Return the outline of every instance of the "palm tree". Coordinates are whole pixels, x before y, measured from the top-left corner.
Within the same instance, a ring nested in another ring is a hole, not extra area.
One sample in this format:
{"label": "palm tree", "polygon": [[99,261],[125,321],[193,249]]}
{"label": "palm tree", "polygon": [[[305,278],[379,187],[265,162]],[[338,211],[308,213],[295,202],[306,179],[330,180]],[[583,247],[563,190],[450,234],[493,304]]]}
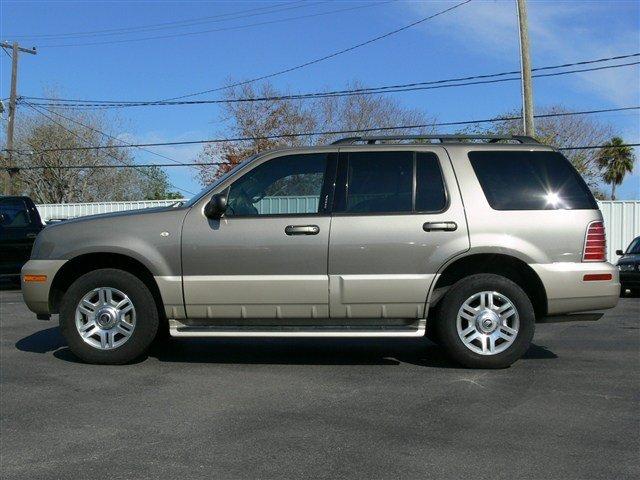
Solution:
{"label": "palm tree", "polygon": [[608,184],[612,185],[611,196],[611,200],[615,200],[615,192],[616,186],[622,183],[626,174],[632,172],[634,167],[635,157],[631,147],[627,146],[621,137],[613,137],[610,141],[605,144],[600,150],[597,155],[596,160],[601,170],[602,179]]}

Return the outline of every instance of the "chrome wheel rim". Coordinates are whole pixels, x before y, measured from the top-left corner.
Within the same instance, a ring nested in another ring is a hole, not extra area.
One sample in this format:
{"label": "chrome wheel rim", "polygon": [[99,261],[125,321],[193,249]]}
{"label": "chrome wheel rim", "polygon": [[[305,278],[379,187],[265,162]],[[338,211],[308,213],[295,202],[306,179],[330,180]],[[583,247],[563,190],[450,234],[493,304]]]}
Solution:
{"label": "chrome wheel rim", "polygon": [[120,347],[130,339],[136,326],[136,312],[132,301],[126,294],[114,288],[108,287],[99,287],[87,293],[79,302],[75,314],[75,324],[78,332],[83,341],[95,348],[102,350],[108,350]]}
{"label": "chrome wheel rim", "polygon": [[457,317],[457,328],[458,336],[466,347],[475,353],[482,355],[496,355],[508,349],[516,339],[519,328],[519,317],[516,307],[510,299],[496,291],[483,291],[473,295],[466,300],[459,310]]}

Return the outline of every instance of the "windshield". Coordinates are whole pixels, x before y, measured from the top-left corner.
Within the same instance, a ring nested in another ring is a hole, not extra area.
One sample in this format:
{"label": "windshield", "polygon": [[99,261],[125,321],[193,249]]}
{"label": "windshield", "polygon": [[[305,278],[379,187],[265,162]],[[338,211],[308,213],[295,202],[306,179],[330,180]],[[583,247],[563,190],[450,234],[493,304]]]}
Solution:
{"label": "windshield", "polygon": [[235,166],[230,170],[218,178],[211,184],[207,186],[184,203],[180,203],[181,206],[191,207],[195,203],[218,185],[224,181],[230,176],[235,173],[241,168],[254,159],[258,155],[253,155],[242,161]]}
{"label": "windshield", "polygon": [[628,254],[640,254],[640,237],[636,237],[631,243],[628,248],[626,252]]}

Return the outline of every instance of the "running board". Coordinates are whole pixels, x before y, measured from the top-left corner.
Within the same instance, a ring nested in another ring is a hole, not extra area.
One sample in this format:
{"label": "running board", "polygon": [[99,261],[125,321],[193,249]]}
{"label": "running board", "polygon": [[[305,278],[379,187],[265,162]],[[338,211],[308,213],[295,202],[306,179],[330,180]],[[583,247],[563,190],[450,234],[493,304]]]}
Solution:
{"label": "running board", "polygon": [[204,326],[186,325],[176,320],[170,319],[170,336],[175,337],[421,337],[425,335],[426,325],[426,319],[420,319],[416,325],[408,326],[304,326],[214,326],[208,325]]}

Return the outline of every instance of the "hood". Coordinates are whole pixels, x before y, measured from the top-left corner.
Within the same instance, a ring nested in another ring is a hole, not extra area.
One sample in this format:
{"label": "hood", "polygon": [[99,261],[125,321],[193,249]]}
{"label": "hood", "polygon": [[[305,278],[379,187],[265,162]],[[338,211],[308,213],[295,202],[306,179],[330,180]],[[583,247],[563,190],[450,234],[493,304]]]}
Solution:
{"label": "hood", "polygon": [[179,243],[181,232],[182,221],[190,208],[183,206],[169,206],[95,215],[75,218],[49,225],[37,237],[32,250],[31,259],[69,259],[81,254],[99,252],[126,252],[132,248],[169,241]]}
{"label": "hood", "polygon": [[625,254],[618,259],[617,265],[633,263],[640,263],[640,254],[634,254]]}
{"label": "hood", "polygon": [[181,208],[181,206],[166,206],[147,208],[136,210],[129,210],[89,215],[66,219],[65,219],[50,225],[57,225],[60,223],[64,223],[65,225],[83,222],[92,221],[96,219],[108,219],[122,217],[143,216],[160,212],[172,211]]}

